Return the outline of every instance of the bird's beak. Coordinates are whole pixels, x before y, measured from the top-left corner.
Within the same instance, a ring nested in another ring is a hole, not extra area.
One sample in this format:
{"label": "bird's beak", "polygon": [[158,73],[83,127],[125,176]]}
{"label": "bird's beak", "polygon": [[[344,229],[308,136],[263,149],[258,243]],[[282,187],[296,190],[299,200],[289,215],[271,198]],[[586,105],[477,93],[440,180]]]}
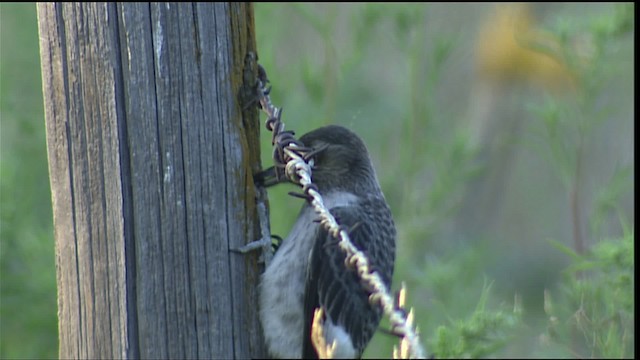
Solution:
{"label": "bird's beak", "polygon": [[310,149],[304,156],[304,160],[308,161],[312,159],[317,155],[321,153],[326,150],[329,146],[328,144],[322,144],[320,145]]}
{"label": "bird's beak", "polygon": [[[257,185],[266,187],[270,187],[281,183],[289,181],[284,174],[284,165],[279,169],[280,173],[276,175],[276,168],[272,166],[254,175],[254,181]],[[305,161],[309,162],[314,169],[319,168],[315,164],[314,157],[324,151],[329,147],[328,144],[323,144],[312,148],[304,148],[306,153],[303,157]]]}

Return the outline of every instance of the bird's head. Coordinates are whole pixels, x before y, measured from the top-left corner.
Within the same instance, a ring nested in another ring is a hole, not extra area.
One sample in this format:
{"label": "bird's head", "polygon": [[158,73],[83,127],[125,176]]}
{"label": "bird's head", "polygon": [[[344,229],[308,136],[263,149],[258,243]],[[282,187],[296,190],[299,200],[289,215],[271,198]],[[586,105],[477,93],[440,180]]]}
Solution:
{"label": "bird's head", "polygon": [[379,191],[379,187],[374,169],[365,144],[355,133],[344,127],[336,125],[329,125],[312,131],[302,136],[300,140],[305,146],[313,149],[312,181],[316,184],[323,194],[332,191],[347,191],[357,194]]}

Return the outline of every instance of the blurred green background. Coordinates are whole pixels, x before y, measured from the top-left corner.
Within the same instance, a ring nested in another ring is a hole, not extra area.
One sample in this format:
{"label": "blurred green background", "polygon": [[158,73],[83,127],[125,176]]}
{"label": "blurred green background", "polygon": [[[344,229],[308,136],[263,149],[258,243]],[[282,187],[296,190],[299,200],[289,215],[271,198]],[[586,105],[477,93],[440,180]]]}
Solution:
{"label": "blurred green background", "polygon": [[[273,86],[272,101],[285,109],[283,121],[300,135],[319,126],[336,122],[355,130],[367,143],[399,232],[394,291],[404,280],[426,350],[438,357],[634,357],[633,258],[634,236],[634,4],[547,3],[543,4],[258,4],[254,5],[260,62],[267,70]],[[35,4],[0,4],[0,358],[57,358],[57,332],[54,247],[46,149]],[[286,195],[287,187],[270,190],[273,233],[286,235],[302,203]],[[364,356],[389,357],[394,339],[379,332]],[[271,163],[268,135],[263,133],[263,164]]]}

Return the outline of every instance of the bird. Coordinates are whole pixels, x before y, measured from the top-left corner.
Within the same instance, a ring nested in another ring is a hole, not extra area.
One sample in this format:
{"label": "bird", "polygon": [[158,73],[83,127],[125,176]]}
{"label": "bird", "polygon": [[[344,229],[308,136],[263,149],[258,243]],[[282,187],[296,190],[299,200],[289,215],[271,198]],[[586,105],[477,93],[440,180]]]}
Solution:
{"label": "bird", "polygon": [[[269,355],[275,358],[319,358],[311,340],[311,326],[315,309],[323,308],[325,315],[323,329],[327,344],[336,343],[334,358],[359,358],[378,327],[383,311],[369,302],[370,292],[363,286],[355,271],[344,264],[346,256],[330,233],[316,221],[318,217],[308,202],[303,205],[291,231],[282,241],[261,277],[259,288],[259,314]],[[329,125],[314,130],[300,137],[300,141],[313,155],[311,178],[323,199],[323,203],[340,225],[348,229],[351,242],[367,256],[371,266],[389,290],[394,269],[396,246],[396,230],[391,211],[385,199],[367,149],[361,138],[349,129],[338,125]],[[269,186],[288,181],[284,176],[274,181],[275,168],[269,168],[256,178]]]}

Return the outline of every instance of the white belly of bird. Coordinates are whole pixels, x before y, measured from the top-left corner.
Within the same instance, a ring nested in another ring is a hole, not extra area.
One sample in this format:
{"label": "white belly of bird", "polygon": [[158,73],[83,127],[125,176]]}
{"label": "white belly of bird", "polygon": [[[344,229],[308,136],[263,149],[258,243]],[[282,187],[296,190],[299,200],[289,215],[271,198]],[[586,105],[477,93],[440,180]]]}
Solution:
{"label": "white belly of bird", "polygon": [[[319,217],[311,207],[304,207],[289,234],[283,241],[261,278],[260,291],[260,317],[267,346],[270,354],[277,358],[300,358],[302,354],[302,344],[304,327],[303,310],[304,294],[307,268],[318,224],[312,221]],[[326,336],[329,344],[334,338],[338,346],[337,358],[344,357],[354,357],[348,353],[355,354],[350,338],[344,330],[328,321],[325,327]],[[325,207],[329,209],[338,206],[344,206],[354,202],[357,198],[349,193],[340,192],[329,194],[323,196]]]}

